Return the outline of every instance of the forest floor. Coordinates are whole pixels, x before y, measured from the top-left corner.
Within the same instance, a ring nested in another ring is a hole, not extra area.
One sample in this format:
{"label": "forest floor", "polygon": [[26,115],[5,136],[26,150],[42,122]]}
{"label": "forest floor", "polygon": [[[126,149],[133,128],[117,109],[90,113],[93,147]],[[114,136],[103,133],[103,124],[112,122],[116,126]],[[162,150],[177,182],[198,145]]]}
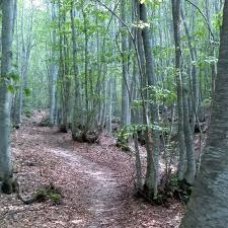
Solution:
{"label": "forest floor", "polygon": [[47,185],[52,185],[61,192],[62,197],[61,204],[55,205],[51,200],[39,203],[25,204],[18,198],[17,194],[9,195],[0,195],[0,228],[73,228],[93,227],[134,228],[146,227],[167,228],[171,228],[178,227],[184,210],[182,205],[174,200],[171,204],[169,208],[151,205],[140,199],[133,197],[134,177],[134,161],[131,156],[123,152],[115,146],[115,142],[113,138],[103,135],[100,140],[99,144],[76,143],[71,140],[71,135],[60,133],[54,128],[40,127],[36,124],[41,120],[37,119],[28,121],[18,130],[15,130],[12,134],[12,148],[14,173],[20,185],[20,192],[25,196],[30,197],[38,190]]}

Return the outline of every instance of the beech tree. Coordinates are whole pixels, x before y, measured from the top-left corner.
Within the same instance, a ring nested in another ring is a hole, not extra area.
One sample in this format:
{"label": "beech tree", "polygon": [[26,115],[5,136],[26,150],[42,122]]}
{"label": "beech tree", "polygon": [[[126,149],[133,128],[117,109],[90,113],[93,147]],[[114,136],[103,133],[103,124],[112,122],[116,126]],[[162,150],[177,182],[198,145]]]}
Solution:
{"label": "beech tree", "polygon": [[[50,105],[49,110],[50,114],[49,117],[50,125],[52,126],[56,124],[57,110],[56,92],[57,82],[58,71],[57,60],[56,56],[58,56],[56,52],[57,41],[56,40],[56,29],[53,29],[51,32],[51,41],[52,46],[51,53],[51,64],[49,72],[50,76],[50,102],[49,100]],[[51,3],[51,20],[54,24],[55,23],[56,17],[56,9],[55,4]]]}
{"label": "beech tree", "polygon": [[[129,125],[130,123],[130,112],[129,95],[130,97],[129,90],[129,85],[128,87],[129,81],[129,77],[128,73],[129,71],[128,66],[129,68],[128,57],[128,46],[127,48],[128,35],[125,30],[124,26],[120,21],[122,32],[122,38],[121,45],[122,51],[121,49],[122,61],[122,72],[123,76],[122,81],[122,103],[121,118],[121,122],[122,126]],[[121,7],[121,18],[125,23],[126,21],[126,1],[124,0],[121,2],[120,9]]]}
{"label": "beech tree", "polygon": [[11,162],[10,141],[10,93],[8,90],[8,86],[10,82],[11,78],[10,78],[12,58],[12,49],[13,33],[13,29],[14,21],[13,23],[14,4],[14,0],[3,0],[2,3],[2,54],[1,65],[0,98],[0,136],[1,134],[0,141],[0,179],[2,182],[2,192],[11,194],[13,189],[12,186],[12,166]]}
{"label": "beech tree", "polygon": [[[190,124],[189,105],[188,96],[189,92],[188,79],[185,75],[184,77],[183,67],[181,37],[181,6],[182,0],[172,0],[172,6],[173,24],[174,30],[175,52],[175,69],[177,89],[178,128],[178,139],[180,158],[178,170],[178,175],[179,181],[184,181],[188,184],[192,185],[194,181],[196,172],[196,167],[195,154],[193,146],[193,132]],[[196,109],[195,106],[193,111]],[[185,165],[186,159],[187,161]]]}
{"label": "beech tree", "polygon": [[218,73],[215,82],[215,91],[212,112],[211,122],[207,142],[202,160],[201,169],[196,181],[192,196],[190,200],[186,214],[182,222],[181,227],[185,228],[196,227],[200,228],[207,227],[214,227],[222,228],[227,227],[228,221],[228,206],[227,208],[228,196],[226,193],[228,186],[228,146],[227,142],[228,128],[227,112],[228,108],[228,44],[228,1],[225,1],[223,13],[223,24],[221,29],[219,58],[218,63]]}
{"label": "beech tree", "polygon": [[[146,132],[145,136],[146,140],[147,160],[147,166],[146,177],[145,181],[144,188],[145,193],[149,199],[154,200],[152,199],[157,199],[158,191],[158,167],[159,167],[158,162],[159,153],[158,138],[157,132],[155,127],[149,128],[148,117],[145,109],[143,114],[144,122],[146,126]],[[142,44],[144,49],[145,67],[145,79],[147,87],[151,87],[155,86],[155,78],[153,60],[151,49],[150,35],[149,30],[147,23],[148,23],[147,14],[147,8],[145,3],[139,3],[138,8],[139,20],[143,23],[143,27],[141,31]],[[156,102],[155,100],[154,103],[148,105],[149,116],[151,119],[152,126],[158,124],[157,111],[158,113]]]}

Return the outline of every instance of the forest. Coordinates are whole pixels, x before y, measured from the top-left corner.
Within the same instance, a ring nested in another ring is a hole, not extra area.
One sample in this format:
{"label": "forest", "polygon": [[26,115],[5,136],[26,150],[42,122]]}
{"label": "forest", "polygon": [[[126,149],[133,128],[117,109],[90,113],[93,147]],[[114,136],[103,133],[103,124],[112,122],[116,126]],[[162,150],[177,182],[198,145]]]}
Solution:
{"label": "forest", "polygon": [[224,228],[228,227],[228,92],[228,0],[35,0],[0,0],[0,175],[0,228],[73,228],[94,227],[133,228]]}

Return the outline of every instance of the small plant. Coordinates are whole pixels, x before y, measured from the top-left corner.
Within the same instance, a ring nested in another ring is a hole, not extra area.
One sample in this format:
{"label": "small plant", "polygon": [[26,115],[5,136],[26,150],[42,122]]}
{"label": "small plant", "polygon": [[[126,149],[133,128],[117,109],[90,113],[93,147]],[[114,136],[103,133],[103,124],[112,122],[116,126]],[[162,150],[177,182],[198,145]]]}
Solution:
{"label": "small plant", "polygon": [[61,203],[62,196],[59,190],[52,185],[54,184],[50,184],[50,185],[45,187],[38,190],[35,197],[37,202],[43,202],[47,200],[50,200],[53,204],[57,205]]}
{"label": "small plant", "polygon": [[49,194],[49,199],[56,205],[60,204],[61,202],[62,197],[61,194],[52,192],[50,193]]}
{"label": "small plant", "polygon": [[145,136],[144,138],[146,126],[144,125],[139,125],[133,124],[124,127],[118,131],[117,136],[117,141],[116,145],[122,149],[122,150],[126,151],[130,151],[130,149],[128,145],[129,140],[133,138],[134,135],[137,135],[139,141],[141,145],[145,145]]}
{"label": "small plant", "polygon": [[129,140],[133,135],[133,133],[130,128],[132,126],[127,126],[121,129],[120,130],[117,134],[117,141],[116,145],[122,149],[124,151],[130,151],[130,149],[128,145]]}
{"label": "small plant", "polygon": [[48,195],[46,189],[44,188],[37,190],[35,197],[35,200],[38,202],[43,202],[47,200],[48,199]]}

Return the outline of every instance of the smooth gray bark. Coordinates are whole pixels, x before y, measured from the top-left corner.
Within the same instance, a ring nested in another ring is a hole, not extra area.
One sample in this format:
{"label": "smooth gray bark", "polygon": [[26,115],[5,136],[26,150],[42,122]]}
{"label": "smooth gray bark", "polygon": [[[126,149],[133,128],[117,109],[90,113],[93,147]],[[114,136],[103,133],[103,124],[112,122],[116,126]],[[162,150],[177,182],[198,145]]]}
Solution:
{"label": "smooth gray bark", "polygon": [[[147,166],[146,177],[144,187],[146,193],[148,198],[152,200],[157,198],[158,174],[158,166],[159,148],[158,144],[159,144],[157,132],[153,129],[149,129],[148,123],[148,119],[146,111],[144,106],[144,123],[147,127],[146,135],[145,133],[146,139],[147,161]],[[149,29],[147,25],[148,21],[147,16],[147,9],[144,3],[139,5],[139,18],[144,24],[141,35],[142,37],[145,59],[145,72],[148,86],[155,86],[155,78],[151,44],[150,33]],[[151,104],[153,105],[149,105],[149,109],[151,118],[152,125],[158,124],[157,108],[155,103]]]}
{"label": "smooth gray bark", "polygon": [[228,196],[227,192],[228,186],[228,139],[227,141],[228,133],[228,71],[227,72],[228,66],[228,1],[225,1],[223,17],[223,24],[221,33],[220,51],[218,65],[218,75],[216,79],[216,83],[214,100],[212,112],[211,124],[210,126],[207,144],[202,158],[202,162],[200,172],[196,182],[194,190],[188,206],[187,212],[180,227],[183,228],[190,228],[194,227],[201,228],[223,228],[227,227],[228,221]]}
{"label": "smooth gray bark", "polygon": [[191,185],[194,183],[196,172],[196,166],[195,153],[193,139],[193,134],[190,122],[189,121],[190,117],[189,112],[188,96],[188,91],[186,87],[183,92],[183,103],[184,123],[183,125],[184,129],[184,135],[186,150],[186,160],[187,158],[186,170],[184,174],[184,181]]}
{"label": "smooth gray bark", "polygon": [[[56,91],[57,81],[58,69],[56,57],[56,51],[55,51],[57,43],[56,36],[56,29],[53,29],[52,32],[51,36],[52,38],[52,48],[51,53],[52,61],[50,68],[50,97],[49,116],[49,121],[51,126],[55,124],[56,116]],[[51,18],[52,22],[55,22],[56,18],[56,13],[55,4],[52,3],[51,6]]]}
{"label": "smooth gray bark", "polygon": [[81,95],[80,83],[79,76],[79,72],[77,60],[77,42],[76,38],[77,38],[76,34],[75,21],[75,13],[73,3],[72,1],[70,14],[71,16],[71,20],[72,40],[72,49],[73,63],[74,83],[74,99],[73,112],[72,123],[72,127],[71,132],[72,130],[72,135],[73,139],[81,138],[80,137],[80,135],[81,133],[79,129],[79,125],[82,123],[82,119],[81,114],[82,114]]}
{"label": "smooth gray bark", "polygon": [[33,17],[33,12],[31,12],[31,20],[27,29],[24,28],[24,8],[22,8],[21,23],[21,33],[22,31],[21,38],[21,67],[20,71],[21,79],[21,84],[19,90],[18,99],[18,103],[17,107],[15,121],[16,119],[16,125],[20,124],[22,121],[22,117],[24,102],[24,91],[28,86],[28,71],[30,56],[32,48],[32,37]]}
{"label": "smooth gray bark", "polygon": [[177,102],[178,124],[178,143],[180,159],[179,158],[178,172],[178,176],[179,180],[183,180],[184,179],[184,175],[186,168],[185,163],[186,151],[184,133],[184,127],[183,100],[183,92],[182,83],[181,62],[181,49],[180,38],[181,34],[180,27],[180,7],[181,1],[177,0],[172,0],[172,7],[173,25],[174,31],[175,53],[175,63],[177,91]]}
{"label": "smooth gray bark", "polygon": [[[122,40],[121,44],[122,52],[122,103],[121,122],[122,126],[131,124],[130,123],[130,104],[129,100],[128,83],[128,77],[129,79],[128,72],[128,47],[127,43],[128,41],[127,37],[125,33],[125,26],[121,23],[122,36]],[[123,0],[121,2],[121,18],[125,23],[126,19],[126,2],[127,1]]]}
{"label": "smooth gray bark", "polygon": [[89,49],[88,45],[89,43],[88,26],[87,21],[88,23],[87,15],[84,11],[84,9],[82,9],[83,21],[84,28],[83,26],[84,32],[84,67],[84,73],[85,77],[84,81],[85,85],[85,96],[86,114],[86,121],[88,125],[89,119],[89,99]]}
{"label": "smooth gray bark", "polygon": [[182,8],[181,10],[181,18],[182,18],[185,31],[187,38],[190,55],[192,63],[191,65],[191,69],[192,87],[192,91],[193,89],[192,96],[192,100],[193,112],[190,117],[192,117],[192,121],[193,129],[194,129],[196,122],[198,118],[198,111],[200,98],[199,97],[199,77],[198,79],[196,64],[197,56],[195,48],[193,48],[192,42],[192,38],[190,34],[189,28],[187,24],[183,10]]}
{"label": "smooth gray bark", "polygon": [[60,84],[60,108],[59,110],[61,118],[59,120],[59,125],[60,131],[65,132],[69,131],[68,130],[69,118],[70,111],[69,113],[71,82],[71,80],[69,76],[70,72],[69,65],[69,60],[70,56],[69,52],[68,37],[66,33],[66,28],[63,26],[66,22],[67,12],[63,11],[62,8],[61,1],[58,1],[58,7],[59,13],[58,11],[59,16],[58,19],[59,38],[59,72],[58,70],[59,75],[58,76],[61,83]]}
{"label": "smooth gray bark", "polygon": [[[10,95],[7,89],[7,83],[9,79],[6,78],[9,76],[11,70],[12,52],[13,23],[13,6],[14,0],[3,0],[2,5],[2,55],[0,85],[0,144],[0,176],[1,180],[7,184],[12,176],[11,155],[10,148]],[[10,186],[9,189],[5,189],[7,193],[11,193]]]}
{"label": "smooth gray bark", "polygon": [[108,91],[108,102],[107,107],[108,105],[107,121],[107,129],[109,134],[112,134],[112,121],[113,105],[113,80],[111,77],[108,82],[108,88],[109,86]]}

